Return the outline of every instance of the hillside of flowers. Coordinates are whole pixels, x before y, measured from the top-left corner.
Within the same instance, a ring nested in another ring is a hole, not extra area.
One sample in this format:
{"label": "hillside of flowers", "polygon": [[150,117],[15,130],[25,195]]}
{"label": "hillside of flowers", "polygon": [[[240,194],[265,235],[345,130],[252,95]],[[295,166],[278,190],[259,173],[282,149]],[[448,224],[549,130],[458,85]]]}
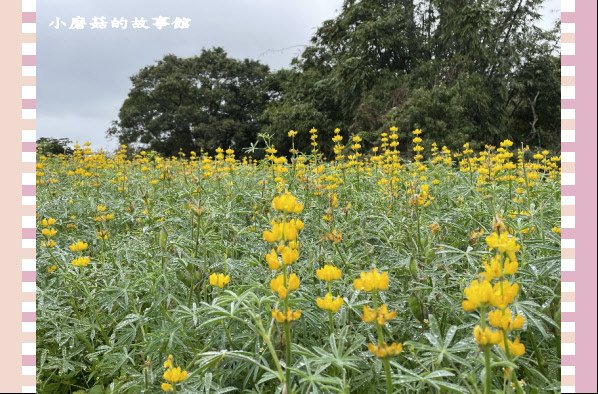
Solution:
{"label": "hillside of flowers", "polygon": [[[394,127],[380,135],[378,143],[367,151],[360,135],[341,132],[289,131],[291,144],[300,132],[309,135],[311,151],[282,156],[265,140],[265,158],[258,161],[230,148],[165,157],[146,150],[130,155],[124,147],[114,154],[94,151],[90,144],[76,145],[72,155],[38,155],[37,334],[37,391],[44,393],[478,393],[560,393],[560,164],[558,155],[514,145],[510,140],[475,151],[467,144],[455,151],[426,140],[420,129],[410,132],[411,145],[399,147],[399,131]],[[335,157],[326,160],[318,149],[323,138],[332,139]]]}

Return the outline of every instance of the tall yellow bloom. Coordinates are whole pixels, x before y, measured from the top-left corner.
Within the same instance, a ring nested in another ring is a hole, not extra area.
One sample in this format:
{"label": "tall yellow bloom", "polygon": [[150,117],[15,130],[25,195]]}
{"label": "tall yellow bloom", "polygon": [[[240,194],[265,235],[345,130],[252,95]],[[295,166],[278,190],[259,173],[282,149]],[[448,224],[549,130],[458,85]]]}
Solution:
{"label": "tall yellow bloom", "polygon": [[271,290],[276,293],[281,299],[285,299],[289,292],[293,291],[298,289],[300,284],[300,278],[294,273],[292,273],[288,276],[286,286],[284,284],[284,274],[280,274],[271,280],[270,285]]}
{"label": "tall yellow bloom", "polygon": [[493,296],[493,291],[491,283],[487,280],[480,281],[475,279],[470,285],[470,286],[464,289],[464,293],[466,298],[462,303],[462,307],[466,312],[470,312],[475,310],[481,306],[488,304]]}
{"label": "tall yellow bloom", "polygon": [[76,252],[80,252],[85,250],[88,248],[88,244],[87,243],[80,240],[79,240],[73,244],[70,245],[69,248],[71,251]]}
{"label": "tall yellow bloom", "polygon": [[499,331],[494,331],[487,327],[483,329],[478,325],[476,325],[473,332],[474,337],[479,346],[485,346],[499,344],[503,339],[502,335]]}
{"label": "tall yellow bloom", "polygon": [[265,258],[268,265],[271,270],[278,270],[281,266],[276,250],[272,249],[269,253],[265,255]]}
{"label": "tall yellow bloom", "polygon": [[86,256],[81,256],[71,260],[72,265],[78,267],[86,267],[90,262],[90,257]]}
{"label": "tall yellow bloom", "polygon": [[360,278],[354,280],[354,286],[356,290],[369,292],[383,290],[387,290],[389,285],[389,280],[388,273],[384,272],[380,272],[375,268],[368,272],[361,272]]}
{"label": "tall yellow bloom", "polygon": [[297,214],[302,212],[303,208],[303,204],[298,202],[295,196],[288,192],[274,198],[272,202],[272,207],[276,210],[280,212],[287,213],[292,213]]}
{"label": "tall yellow bloom", "polygon": [[374,309],[364,306],[362,320],[365,322],[375,322],[379,325],[384,325],[387,320],[390,320],[396,317],[396,311],[389,312],[386,305],[384,304],[379,307]]}
{"label": "tall yellow bloom", "polygon": [[389,345],[385,343],[378,345],[372,343],[368,343],[368,350],[378,358],[385,358],[395,356],[401,353],[403,349],[403,345],[398,343],[393,343]]}
{"label": "tall yellow bloom", "polygon": [[[521,343],[519,337],[518,337],[513,341],[507,340],[507,344],[509,351],[509,353],[513,356],[517,357],[522,356],[525,352],[525,345]],[[505,351],[504,341],[502,339],[498,344],[500,348],[504,351]]]}
{"label": "tall yellow bloom", "polygon": [[332,265],[327,264],[321,268],[316,270],[316,275],[319,280],[330,282],[330,281],[339,280],[342,275],[342,271],[338,268]]}
{"label": "tall yellow bloom", "polygon": [[212,273],[209,277],[209,281],[211,286],[215,287],[224,288],[230,281],[230,275],[226,275],[222,273]]}
{"label": "tall yellow bloom", "polygon": [[272,317],[279,323],[291,322],[297,320],[301,317],[301,310],[296,310],[294,311],[289,308],[286,313],[286,314],[283,312],[277,309],[273,309],[272,312]]}
{"label": "tall yellow bloom", "polygon": [[316,299],[316,303],[319,308],[325,310],[335,313],[340,309],[343,304],[343,299],[340,297],[333,297],[331,293],[327,293],[324,298],[319,297]]}

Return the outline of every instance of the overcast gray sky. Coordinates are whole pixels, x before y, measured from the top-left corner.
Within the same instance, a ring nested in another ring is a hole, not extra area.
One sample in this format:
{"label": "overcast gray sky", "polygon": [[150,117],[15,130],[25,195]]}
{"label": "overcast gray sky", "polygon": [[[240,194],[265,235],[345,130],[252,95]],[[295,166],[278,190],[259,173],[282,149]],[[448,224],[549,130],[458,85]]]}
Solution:
{"label": "overcast gray sky", "polygon": [[[324,20],[333,18],[338,12],[343,0],[172,0],[168,1],[128,0],[47,0],[37,2],[37,137],[67,137],[74,141],[91,141],[96,148],[114,149],[118,141],[106,139],[105,132],[115,118],[131,86],[129,78],[141,68],[158,60],[168,53],[183,57],[195,55],[203,48],[222,46],[232,57],[257,59],[275,69],[288,66],[292,58],[300,53],[301,48],[296,46],[308,44],[314,31]],[[104,30],[90,30],[89,23],[84,30],[69,30],[71,19],[78,16],[85,17],[88,23],[95,16],[105,16],[109,26]],[[171,22],[176,17],[191,18],[190,28],[178,30],[168,27],[158,30],[151,25],[158,16],[170,17]],[[560,0],[547,0],[545,8],[543,25],[551,25],[559,14]],[[110,28],[110,21],[114,18],[125,17],[130,21],[126,31]],[[132,29],[131,21],[136,17],[144,17],[152,28],[145,30]],[[49,26],[57,18],[65,22],[59,29]]]}

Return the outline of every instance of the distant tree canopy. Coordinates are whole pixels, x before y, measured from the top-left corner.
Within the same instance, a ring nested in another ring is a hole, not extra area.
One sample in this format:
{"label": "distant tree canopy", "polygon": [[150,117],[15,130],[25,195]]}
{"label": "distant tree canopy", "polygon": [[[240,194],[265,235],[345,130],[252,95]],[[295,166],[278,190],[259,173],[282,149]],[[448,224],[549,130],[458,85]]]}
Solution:
{"label": "distant tree canopy", "polygon": [[36,152],[40,154],[46,155],[53,154],[68,154],[72,153],[72,149],[68,146],[71,142],[71,140],[67,138],[59,138],[39,137],[36,142]]}
{"label": "distant tree canopy", "polygon": [[258,130],[271,134],[278,149],[284,153],[290,147],[286,134],[291,129],[301,131],[295,141],[297,149],[309,151],[308,129],[315,127],[320,130],[320,141],[326,144],[334,128],[339,127],[346,133],[361,133],[366,144],[375,142],[378,134],[393,125],[399,126],[405,141],[413,128],[422,128],[427,139],[455,148],[466,142],[495,144],[504,138],[559,150],[560,109],[560,60],[554,53],[558,42],[557,30],[545,32],[536,26],[543,0],[345,0],[339,16],[323,23],[299,58],[293,60],[291,68],[270,73],[266,66],[247,60],[241,62],[227,58],[222,49],[204,50],[199,57],[188,59],[167,56],[156,65],[144,68],[133,79],[133,87],[119,112],[119,120],[108,133],[119,136],[120,142],[143,142],[164,153],[190,148],[245,147],[254,141]]}
{"label": "distant tree canopy", "polygon": [[200,148],[213,149],[219,146],[244,147],[255,140],[259,128],[258,119],[270,98],[265,83],[269,71],[268,67],[256,61],[230,59],[221,47],[209,50],[203,50],[199,56],[183,59],[169,54],[154,65],[144,68],[131,78],[133,86],[119,112],[119,118],[108,131],[108,135],[117,135],[121,144],[142,143],[159,152],[168,155]]}

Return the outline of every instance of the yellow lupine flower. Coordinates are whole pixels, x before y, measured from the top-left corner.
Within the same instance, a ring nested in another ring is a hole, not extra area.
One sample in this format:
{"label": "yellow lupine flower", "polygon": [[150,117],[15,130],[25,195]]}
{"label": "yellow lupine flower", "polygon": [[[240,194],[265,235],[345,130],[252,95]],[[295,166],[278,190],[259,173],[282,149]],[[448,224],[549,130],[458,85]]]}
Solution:
{"label": "yellow lupine flower", "polygon": [[109,237],[109,235],[107,231],[105,230],[99,230],[97,233],[98,238],[102,239],[103,240],[107,240]]}
{"label": "yellow lupine flower", "polygon": [[500,278],[504,275],[512,275],[517,271],[518,267],[518,261],[514,259],[514,261],[507,257],[503,262],[503,255],[496,255],[491,258],[490,262],[484,261],[485,272],[482,274],[487,281],[490,281],[496,278]]}
{"label": "yellow lupine flower", "polygon": [[271,313],[273,318],[279,323],[290,322],[297,320],[301,317],[301,310],[296,310],[294,311],[289,308],[286,314],[283,312],[277,309],[273,309]]}
{"label": "yellow lupine flower", "polygon": [[57,270],[57,266],[55,265],[51,265],[51,266],[47,268],[47,272],[50,273],[55,272],[53,271]]}
{"label": "yellow lupine flower", "polygon": [[522,328],[525,321],[524,317],[522,315],[518,315],[514,318],[512,317],[511,310],[507,308],[503,310],[495,310],[488,313],[488,320],[490,325],[496,328],[502,329],[503,331],[518,330]]}
{"label": "yellow lupine flower", "polygon": [[298,289],[300,284],[300,279],[295,273],[291,273],[287,279],[287,287],[284,286],[284,274],[280,274],[271,280],[270,285],[271,290],[276,293],[281,299],[285,299],[289,292],[293,291]]}
{"label": "yellow lupine flower", "polygon": [[70,245],[69,248],[72,252],[80,252],[85,250],[88,248],[88,244],[87,243],[80,240],[76,240],[78,241],[75,243]]}
{"label": "yellow lupine flower", "polygon": [[340,297],[333,297],[331,293],[327,293],[324,298],[317,297],[316,303],[319,308],[325,310],[335,313],[340,309],[343,304],[343,299]]}
{"label": "yellow lupine flower", "polygon": [[211,286],[215,287],[224,288],[230,281],[230,275],[226,275],[222,273],[212,273],[209,277],[209,281]]}
{"label": "yellow lupine flower", "polygon": [[470,286],[464,289],[464,293],[466,298],[462,303],[462,307],[466,312],[470,312],[476,310],[480,306],[489,303],[493,295],[493,291],[492,286],[488,280],[479,281],[474,279],[470,285]]}
{"label": "yellow lupine flower", "polygon": [[263,239],[267,242],[274,243],[282,240],[287,241],[296,241],[298,234],[297,223],[296,221],[286,222],[279,222],[273,221],[271,224],[271,230],[265,230],[263,233]]}
{"label": "yellow lupine flower", "polygon": [[361,272],[360,278],[354,280],[354,286],[356,290],[360,291],[364,291],[368,292],[382,290],[387,290],[389,285],[389,280],[388,273],[384,272],[380,273],[376,268],[368,272]]}
{"label": "yellow lupine flower", "polygon": [[342,275],[342,271],[338,268],[332,265],[327,264],[321,268],[316,270],[316,275],[318,279],[323,281],[327,281],[327,282],[340,279]]}
{"label": "yellow lupine flower", "polygon": [[403,344],[393,343],[390,345],[386,344],[376,345],[372,343],[368,343],[368,350],[378,358],[383,358],[395,356],[401,353],[403,349]]}
{"label": "yellow lupine flower", "polygon": [[[507,340],[508,347],[510,355],[517,357],[522,356],[525,352],[525,345],[521,343],[519,337],[518,337],[513,341]],[[501,337],[501,341],[498,344],[500,348],[504,351],[505,351],[504,341],[503,341]]]}
{"label": "yellow lupine flower", "polygon": [[163,365],[163,368],[167,369],[173,367],[173,356],[171,353],[167,358]]}
{"label": "yellow lupine flower", "polygon": [[281,265],[278,256],[277,252],[273,249],[269,253],[265,255],[266,262],[268,263],[269,268],[273,270],[277,270],[279,269]]}
{"label": "yellow lupine flower", "polygon": [[42,227],[48,227],[53,225],[56,223],[56,219],[49,217],[51,218],[45,218],[41,220],[41,223]]}
{"label": "yellow lupine flower", "polygon": [[53,240],[50,239],[46,241],[42,241],[42,246],[49,248],[53,248],[58,244]]}
{"label": "yellow lupine flower", "polygon": [[81,256],[71,260],[72,265],[78,267],[85,267],[89,264],[90,260],[90,257],[86,256]]}
{"label": "yellow lupine flower", "polygon": [[166,381],[172,384],[175,384],[183,381],[187,379],[188,377],[188,372],[184,370],[181,370],[180,366],[175,368],[171,367],[164,372],[163,377]]}
{"label": "yellow lupine flower", "polygon": [[282,195],[274,197],[272,203],[272,207],[276,210],[280,212],[289,213],[293,213],[297,214],[302,212],[303,208],[303,204],[298,202],[295,196],[288,192]]}
{"label": "yellow lupine flower", "polygon": [[57,234],[57,230],[54,228],[43,228],[41,232],[43,236],[48,237],[53,237]]}
{"label": "yellow lupine flower", "polygon": [[168,383],[164,382],[161,385],[161,389],[165,392],[170,392],[174,390],[172,385]]}
{"label": "yellow lupine flower", "polygon": [[492,330],[487,327],[483,329],[478,325],[476,325],[473,331],[473,334],[477,344],[481,346],[485,346],[499,344],[503,339],[502,335],[500,332]]}
{"label": "yellow lupine flower", "polygon": [[519,290],[519,286],[516,282],[512,284],[507,280],[495,283],[493,287],[492,296],[489,302],[495,307],[501,309],[505,308],[514,301],[518,294]]}
{"label": "yellow lupine flower", "polygon": [[282,262],[286,265],[290,265],[297,261],[299,257],[298,249],[294,249],[287,246],[284,246],[281,253]]}
{"label": "yellow lupine flower", "polygon": [[396,311],[389,312],[386,305],[384,304],[376,309],[369,308],[368,306],[364,306],[362,320],[365,322],[375,322],[379,325],[384,325],[387,320],[390,320],[396,317]]}
{"label": "yellow lupine flower", "polygon": [[497,249],[501,253],[506,253],[511,261],[516,261],[515,253],[520,250],[520,245],[518,245],[514,237],[511,236],[505,232],[501,232],[500,236],[497,232],[493,232],[491,235],[486,238],[486,242],[490,250]]}

